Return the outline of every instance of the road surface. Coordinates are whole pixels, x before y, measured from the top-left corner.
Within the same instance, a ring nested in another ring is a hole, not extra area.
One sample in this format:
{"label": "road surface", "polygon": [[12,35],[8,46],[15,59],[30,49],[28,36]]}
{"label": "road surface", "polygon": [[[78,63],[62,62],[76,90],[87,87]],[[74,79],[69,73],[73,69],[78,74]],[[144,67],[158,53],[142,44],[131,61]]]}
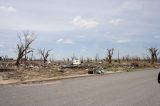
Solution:
{"label": "road surface", "polygon": [[158,73],[160,70],[156,69],[158,70],[152,70],[129,72],[123,73],[98,76],[87,77],[70,79],[50,82],[46,83],[37,84],[23,85],[10,85],[0,86],[0,106],[160,106],[160,84],[157,83],[157,77]]}

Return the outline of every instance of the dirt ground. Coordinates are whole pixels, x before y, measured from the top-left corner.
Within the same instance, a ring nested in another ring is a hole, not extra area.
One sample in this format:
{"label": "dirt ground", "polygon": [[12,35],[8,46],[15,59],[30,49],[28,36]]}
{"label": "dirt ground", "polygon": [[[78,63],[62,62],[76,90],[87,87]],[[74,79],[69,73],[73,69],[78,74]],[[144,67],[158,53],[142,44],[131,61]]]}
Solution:
{"label": "dirt ground", "polygon": [[[52,62],[52,63],[47,65],[43,65],[39,63],[35,62],[35,63],[25,65],[25,66],[23,65],[18,69],[12,66],[8,65],[6,66],[8,67],[2,67],[2,63],[1,62],[0,78],[0,82],[12,80],[13,81],[22,81],[35,79],[46,78],[52,78],[60,76],[71,76],[75,75],[88,74],[88,71],[98,67],[99,69],[100,67],[105,71],[103,72],[114,71],[112,72],[120,71],[124,71],[128,72],[133,71],[138,69],[151,68],[159,68],[160,66],[159,64],[153,65],[151,65],[147,63],[138,63],[138,65],[132,65],[129,63],[123,63],[119,64],[117,63],[109,64],[96,62],[84,63],[78,66],[66,65],[65,63],[60,63]],[[65,64],[65,67],[61,67],[64,65]],[[4,62],[3,63],[4,65]]]}

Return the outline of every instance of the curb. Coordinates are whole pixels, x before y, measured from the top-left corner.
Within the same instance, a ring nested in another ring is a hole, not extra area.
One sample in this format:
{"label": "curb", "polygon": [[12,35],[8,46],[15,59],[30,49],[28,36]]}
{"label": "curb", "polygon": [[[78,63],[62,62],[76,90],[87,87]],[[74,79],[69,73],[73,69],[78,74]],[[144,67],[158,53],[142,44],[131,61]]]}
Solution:
{"label": "curb", "polygon": [[36,80],[30,80],[22,81],[19,83],[23,84],[27,84],[38,83],[52,81],[60,80],[67,79],[75,78],[84,77],[95,76],[97,75],[82,74],[84,75],[80,75],[68,76],[63,76],[51,78],[44,78]]}
{"label": "curb", "polygon": [[36,79],[21,81],[15,81],[6,83],[2,82],[4,83],[0,83],[0,85],[9,85],[24,84],[32,84],[46,82],[60,80],[69,79],[73,78],[88,77],[93,76],[106,75],[118,73],[123,73],[121,72],[109,72],[111,73],[97,74],[84,74],[80,75],[68,76],[61,76],[52,78],[48,78]]}

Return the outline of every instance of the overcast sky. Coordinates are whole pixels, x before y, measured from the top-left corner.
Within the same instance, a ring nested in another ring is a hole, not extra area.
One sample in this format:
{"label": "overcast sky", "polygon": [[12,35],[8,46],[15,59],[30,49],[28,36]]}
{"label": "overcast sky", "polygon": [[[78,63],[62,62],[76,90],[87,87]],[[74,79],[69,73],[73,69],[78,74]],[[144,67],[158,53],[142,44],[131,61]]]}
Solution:
{"label": "overcast sky", "polygon": [[80,57],[80,56],[89,57],[93,57],[98,53],[100,57],[104,57],[107,48],[115,48],[115,52],[120,51],[120,56],[128,54],[132,56],[136,55],[141,56],[146,53],[146,49],[149,47],[155,47],[160,48],[160,0],[0,0],[0,55],[8,55],[13,57],[16,56],[16,45],[18,41],[17,32],[20,32],[28,30],[33,31],[38,35],[35,41],[32,46],[35,50],[44,48],[49,49],[53,49],[52,53],[52,57],[57,59],[61,59],[64,57],[69,57],[73,55]]}

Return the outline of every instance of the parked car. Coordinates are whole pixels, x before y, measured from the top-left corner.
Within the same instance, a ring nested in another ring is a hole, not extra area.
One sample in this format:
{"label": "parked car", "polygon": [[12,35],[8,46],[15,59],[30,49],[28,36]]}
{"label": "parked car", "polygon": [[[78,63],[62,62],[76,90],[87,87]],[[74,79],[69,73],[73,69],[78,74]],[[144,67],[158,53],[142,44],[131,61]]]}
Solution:
{"label": "parked car", "polygon": [[74,59],[73,61],[73,65],[80,65],[81,63],[82,62],[78,59]]}

